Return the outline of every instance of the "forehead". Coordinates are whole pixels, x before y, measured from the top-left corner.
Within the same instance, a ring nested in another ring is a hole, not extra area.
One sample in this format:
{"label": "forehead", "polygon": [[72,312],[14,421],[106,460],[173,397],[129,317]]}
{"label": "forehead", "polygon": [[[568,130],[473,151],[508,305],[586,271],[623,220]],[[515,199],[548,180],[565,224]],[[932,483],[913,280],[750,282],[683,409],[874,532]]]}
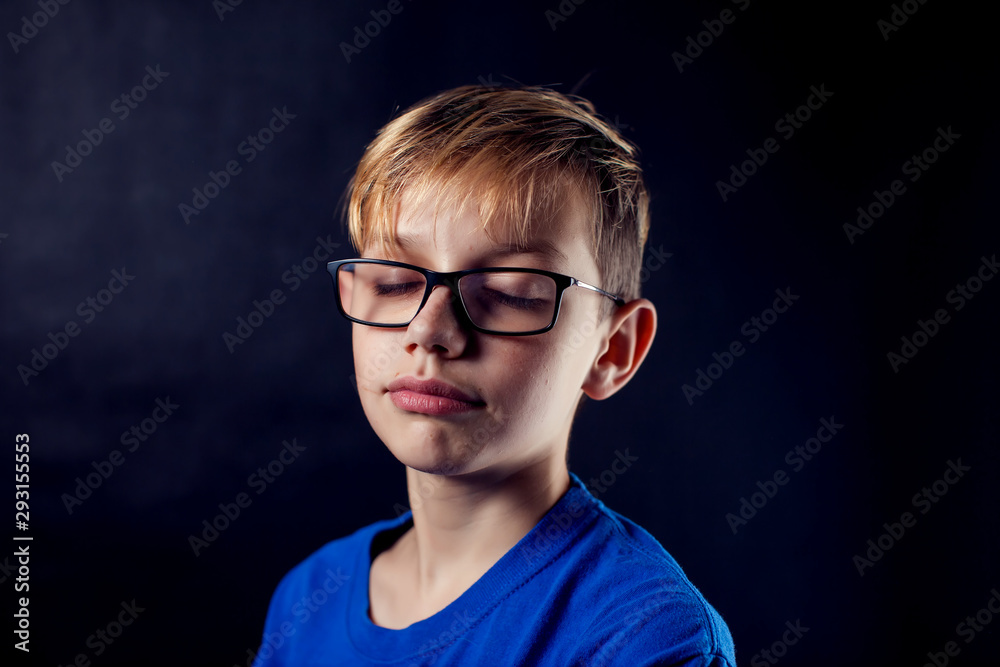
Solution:
{"label": "forehead", "polygon": [[515,255],[529,256],[554,270],[562,271],[579,264],[579,258],[593,259],[592,230],[584,201],[575,188],[564,187],[548,192],[546,197],[536,197],[537,206],[525,212],[507,210],[503,201],[490,200],[489,195],[451,189],[437,185],[423,190],[405,189],[396,204],[386,237],[389,243],[380,249],[387,254],[417,259],[442,261],[446,264],[488,262]]}

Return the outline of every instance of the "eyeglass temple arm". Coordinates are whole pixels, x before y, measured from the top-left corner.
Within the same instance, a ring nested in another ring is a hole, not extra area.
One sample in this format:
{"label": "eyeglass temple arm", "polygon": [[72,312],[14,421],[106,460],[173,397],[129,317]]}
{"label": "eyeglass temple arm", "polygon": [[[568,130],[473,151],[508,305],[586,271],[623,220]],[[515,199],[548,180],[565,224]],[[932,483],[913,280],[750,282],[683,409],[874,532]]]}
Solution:
{"label": "eyeglass temple arm", "polygon": [[572,284],[591,290],[608,297],[612,299],[618,307],[624,306],[626,302],[621,298],[602,289],[574,278]]}

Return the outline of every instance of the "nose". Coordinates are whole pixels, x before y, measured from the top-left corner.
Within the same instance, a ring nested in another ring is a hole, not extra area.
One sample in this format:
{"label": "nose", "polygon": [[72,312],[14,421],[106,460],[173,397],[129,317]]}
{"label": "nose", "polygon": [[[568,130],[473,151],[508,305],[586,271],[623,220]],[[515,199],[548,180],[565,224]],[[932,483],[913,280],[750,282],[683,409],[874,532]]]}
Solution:
{"label": "nose", "polygon": [[457,357],[463,353],[468,343],[469,331],[463,323],[464,317],[462,306],[454,292],[446,285],[438,285],[433,288],[426,302],[405,330],[405,346],[409,352],[418,346],[446,357]]}

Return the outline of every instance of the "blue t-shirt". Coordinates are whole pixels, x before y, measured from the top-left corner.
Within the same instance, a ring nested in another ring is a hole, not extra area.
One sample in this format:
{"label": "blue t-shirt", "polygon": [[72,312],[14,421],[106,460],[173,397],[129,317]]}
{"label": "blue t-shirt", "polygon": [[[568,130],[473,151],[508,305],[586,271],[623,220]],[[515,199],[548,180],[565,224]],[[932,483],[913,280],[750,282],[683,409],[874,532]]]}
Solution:
{"label": "blue t-shirt", "polygon": [[290,571],[279,584],[271,601],[255,667],[334,665],[447,665],[644,666],[661,665],[735,667],[733,640],[726,625],[655,538],[639,526],[606,507],[571,473],[571,487],[538,524],[462,595],[438,613],[400,630],[374,625],[368,616],[369,571],[372,559],[412,526],[412,512],[370,525],[349,536],[327,544]]}

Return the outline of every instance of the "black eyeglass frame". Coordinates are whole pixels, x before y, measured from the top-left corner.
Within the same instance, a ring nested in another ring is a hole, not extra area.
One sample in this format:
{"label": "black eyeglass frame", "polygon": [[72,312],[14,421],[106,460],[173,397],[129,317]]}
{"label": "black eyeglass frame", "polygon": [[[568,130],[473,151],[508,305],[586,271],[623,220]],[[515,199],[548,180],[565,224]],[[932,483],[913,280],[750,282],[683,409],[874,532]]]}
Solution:
{"label": "black eyeglass frame", "polygon": [[[472,330],[492,335],[513,336],[538,335],[551,330],[557,322],[564,292],[571,287],[576,286],[596,292],[613,300],[618,308],[626,304],[625,300],[598,287],[569,276],[546,270],[522,267],[490,267],[449,272],[438,272],[411,264],[390,260],[357,258],[331,261],[327,263],[327,269],[333,280],[337,307],[342,316],[350,321],[369,326],[384,328],[406,328],[420,312],[427,302],[434,287],[442,285],[448,288],[453,298],[461,304],[459,316]],[[540,274],[552,278],[556,285],[555,306],[551,322],[546,327],[526,332],[504,332],[487,329],[478,326],[472,321],[458,285],[459,279],[470,274],[509,272]],[[375,323],[352,317],[344,309],[341,301],[337,276],[340,266],[347,264],[363,264],[361,263],[394,266],[414,270],[422,274],[425,279],[425,290],[419,306],[413,316],[408,322],[399,324],[387,324]]]}

